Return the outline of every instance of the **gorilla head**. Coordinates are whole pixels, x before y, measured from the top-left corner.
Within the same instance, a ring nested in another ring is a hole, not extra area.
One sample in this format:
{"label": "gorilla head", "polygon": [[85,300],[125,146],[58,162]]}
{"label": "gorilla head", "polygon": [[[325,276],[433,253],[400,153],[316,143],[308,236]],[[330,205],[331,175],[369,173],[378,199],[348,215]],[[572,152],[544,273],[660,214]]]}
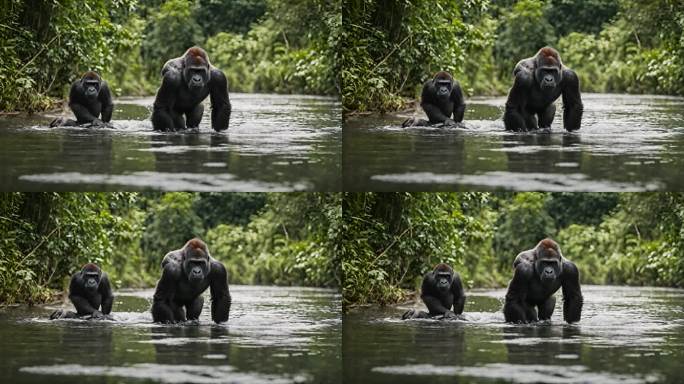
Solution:
{"label": "gorilla head", "polygon": [[534,268],[540,279],[544,283],[549,283],[554,281],[560,276],[562,260],[562,255],[558,244],[551,239],[547,238],[538,243],[535,249],[534,256]]}
{"label": "gorilla head", "polygon": [[435,74],[433,81],[434,81],[434,85],[437,91],[437,97],[440,98],[447,99],[450,97],[453,85],[453,78],[448,72],[444,71],[440,71]]}
{"label": "gorilla head", "polygon": [[188,87],[191,91],[198,91],[203,89],[208,84],[209,78],[209,68],[210,64],[206,53],[201,47],[192,47],[187,50],[183,57],[183,78]]}
{"label": "gorilla head", "polygon": [[92,263],[89,263],[84,265],[81,271],[84,284],[84,288],[89,291],[96,292],[99,286],[101,277],[101,269],[97,265]]}
{"label": "gorilla head", "polygon": [[452,283],[454,271],[448,264],[441,263],[436,265],[433,272],[435,277],[436,285],[438,290],[445,293],[449,291]]}
{"label": "gorilla head", "polygon": [[562,71],[561,70],[562,63],[558,52],[554,49],[550,47],[545,47],[539,50],[535,58],[535,65],[534,76],[539,85],[542,90],[553,90],[560,84]]}
{"label": "gorilla head", "polygon": [[87,71],[83,76],[81,80],[85,95],[89,100],[96,100],[99,94],[101,85],[101,78],[97,73],[92,71]]}
{"label": "gorilla head", "polygon": [[209,268],[209,252],[205,243],[201,239],[195,238],[187,242],[183,249],[182,266],[184,272],[191,283],[198,283],[203,281],[208,276]]}

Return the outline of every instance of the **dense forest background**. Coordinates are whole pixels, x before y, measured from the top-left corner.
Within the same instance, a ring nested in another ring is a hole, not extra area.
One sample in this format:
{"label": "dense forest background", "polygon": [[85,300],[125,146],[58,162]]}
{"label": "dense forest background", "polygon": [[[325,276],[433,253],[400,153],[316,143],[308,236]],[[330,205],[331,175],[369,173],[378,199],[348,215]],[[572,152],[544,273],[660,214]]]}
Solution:
{"label": "dense forest background", "polygon": [[105,0],[81,1],[59,0],[0,0],[0,111],[26,110],[30,111],[43,110],[52,106],[58,98],[66,97],[70,84],[88,70],[97,70],[108,83],[116,96],[154,95],[159,84],[161,69],[166,60],[182,55],[187,48],[197,44],[206,49],[212,64],[225,72],[231,92],[260,92],[326,94],[340,94],[338,41],[342,33],[341,0]]}
{"label": "dense forest background", "polygon": [[54,294],[67,288],[70,276],[88,262],[98,263],[109,275],[116,288],[154,286],[160,274],[160,261],[168,251],[182,247],[191,237],[198,236],[206,241],[212,256],[226,265],[230,284],[263,284],[337,287],[341,286],[341,269],[338,249],[341,218],[341,194],[307,193],[2,193],[0,199],[0,303],[28,302],[35,303],[50,300]]}
{"label": "dense forest background", "polygon": [[423,83],[439,70],[449,70],[462,85],[467,95],[503,95],[511,85],[513,67],[518,60],[534,55],[539,48],[549,44],[558,49],[564,63],[579,74],[582,91],[684,95],[684,3],[679,0],[412,0],[345,0],[343,8],[343,104],[345,111],[392,110],[402,107],[408,98],[417,98]]}
{"label": "dense forest background", "polygon": [[543,238],[551,237],[558,241],[564,255],[580,268],[582,284],[616,284],[684,287],[684,193],[468,193],[371,193],[345,194],[343,201],[343,306],[371,303],[393,303],[404,299],[419,288],[422,276],[440,262],[450,263],[461,276],[467,288],[505,286],[512,275],[512,263],[518,252],[532,248]]}

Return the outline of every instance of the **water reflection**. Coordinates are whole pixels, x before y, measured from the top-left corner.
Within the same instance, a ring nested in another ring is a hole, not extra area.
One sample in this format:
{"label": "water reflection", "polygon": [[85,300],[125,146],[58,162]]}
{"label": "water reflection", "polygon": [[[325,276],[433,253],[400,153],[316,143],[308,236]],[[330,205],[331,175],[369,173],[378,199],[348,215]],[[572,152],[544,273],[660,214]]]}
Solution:
{"label": "water reflection", "polygon": [[559,105],[552,133],[505,133],[501,119],[505,98],[482,98],[470,100],[466,114],[467,129],[456,129],[423,127],[401,128],[399,123],[409,115],[404,114],[377,116],[350,116],[344,122],[343,178],[346,191],[378,191],[399,190],[403,191],[495,189],[565,191],[616,191],[683,190],[684,182],[680,170],[684,165],[684,98],[655,96],[586,94],[584,98],[585,106],[582,129],[574,134],[562,130],[562,109]]}
{"label": "water reflection", "polygon": [[288,95],[265,95],[233,94],[234,112],[229,130],[219,134],[210,128],[210,107],[205,108],[205,115],[198,130],[175,133],[153,132],[149,120],[149,107],[153,98],[120,100],[115,109],[113,119],[114,129],[70,127],[50,128],[45,126],[52,116],[0,118],[0,180],[5,190],[139,190],[143,189],[213,191],[280,191],[303,190],[336,191],[341,189],[341,139],[340,102],[334,98]]}

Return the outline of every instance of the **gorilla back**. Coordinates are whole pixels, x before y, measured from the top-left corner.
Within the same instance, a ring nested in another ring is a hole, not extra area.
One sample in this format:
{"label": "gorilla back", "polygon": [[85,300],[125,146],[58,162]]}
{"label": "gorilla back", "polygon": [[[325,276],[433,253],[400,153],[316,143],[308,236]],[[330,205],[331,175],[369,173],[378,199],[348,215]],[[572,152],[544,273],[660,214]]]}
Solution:
{"label": "gorilla back", "polygon": [[161,70],[162,82],[155,99],[151,118],[154,130],[167,131],[183,130],[187,127],[192,128],[198,128],[204,111],[203,101],[209,95],[212,109],[211,120],[214,131],[222,131],[228,128],[231,112],[231,105],[229,99],[227,80],[223,72],[211,65],[205,51],[198,47],[192,47],[186,51],[183,56],[167,61]]}

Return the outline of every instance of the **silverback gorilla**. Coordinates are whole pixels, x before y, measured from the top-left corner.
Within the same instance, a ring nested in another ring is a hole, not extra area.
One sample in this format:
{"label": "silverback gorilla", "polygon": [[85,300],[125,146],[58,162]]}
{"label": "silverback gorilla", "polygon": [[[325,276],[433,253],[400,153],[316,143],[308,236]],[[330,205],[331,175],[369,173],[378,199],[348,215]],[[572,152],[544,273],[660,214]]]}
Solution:
{"label": "silverback gorilla", "polygon": [[[575,264],[564,258],[558,244],[553,240],[546,238],[538,243],[534,249],[524,251],[518,254],[513,264],[515,270],[513,279],[509,283],[503,310],[506,322],[527,323],[550,319],[553,313],[556,301],[553,294],[561,287],[563,294],[563,315],[566,322],[571,323],[580,321],[583,298],[581,291],[579,279],[579,272]],[[538,313],[534,308],[538,307]]]}
{"label": "silverback gorilla", "polygon": [[[441,263],[435,266],[434,270],[425,274],[422,282],[421,291],[421,298],[427,307],[429,312],[410,310],[402,315],[402,319],[417,318],[425,318],[442,315],[446,318],[454,318],[463,313],[465,298],[464,291],[459,274],[454,271],[448,264]],[[453,312],[451,309],[453,305]]]}
{"label": "silverback gorilla", "polygon": [[529,131],[541,128],[549,131],[555,115],[555,107],[554,102],[562,94],[564,128],[568,131],[574,131],[580,129],[583,107],[580,92],[579,79],[575,72],[563,65],[558,52],[550,47],[544,47],[533,57],[524,59],[518,62],[514,69],[513,74],[515,78],[513,86],[509,92],[503,119],[506,130],[519,131]]}
{"label": "silverback gorilla", "polygon": [[71,279],[69,290],[69,297],[76,309],[76,313],[70,311],[58,310],[52,313],[50,319],[69,318],[74,318],[88,316],[94,319],[111,318],[109,315],[111,311],[114,298],[108,276],[96,264],[88,263],[83,266],[81,271],[74,274]]}
{"label": "silverback gorilla", "polygon": [[71,87],[69,98],[69,105],[76,117],[76,120],[61,118],[57,118],[52,121],[50,127],[63,126],[75,126],[85,124],[92,124],[98,126],[105,126],[111,119],[113,108],[113,102],[111,93],[108,87],[107,82],[102,80],[96,72],[90,71],[84,74],[81,79],[74,82]]}
{"label": "silverback gorilla", "polygon": [[187,127],[192,128],[198,128],[203,115],[204,108],[202,101],[210,96],[212,112],[211,117],[212,128],[216,131],[222,131],[228,129],[231,112],[228,90],[228,82],[223,72],[210,64],[207,54],[202,48],[192,47],[187,50],[183,56],[169,60],[164,65],[161,72],[162,76],[162,82],[155,99],[151,118],[154,130],[167,131],[183,130]]}
{"label": "silverback gorilla", "polygon": [[433,79],[428,81],[424,84],[421,96],[421,106],[427,115],[429,120],[410,118],[403,122],[402,127],[415,126],[425,126],[433,124],[443,124],[447,126],[455,126],[462,122],[466,105],[461,88],[458,82],[454,80],[450,73],[443,71],[436,73]]}
{"label": "silverback gorilla", "polygon": [[172,251],[166,254],[162,262],[162,275],[157,285],[151,310],[154,322],[171,323],[182,322],[186,320],[198,320],[202,310],[204,301],[202,294],[209,287],[211,295],[211,319],[217,323],[228,321],[231,300],[225,267],[210,255],[206,244],[197,237],[188,241],[181,249]]}

